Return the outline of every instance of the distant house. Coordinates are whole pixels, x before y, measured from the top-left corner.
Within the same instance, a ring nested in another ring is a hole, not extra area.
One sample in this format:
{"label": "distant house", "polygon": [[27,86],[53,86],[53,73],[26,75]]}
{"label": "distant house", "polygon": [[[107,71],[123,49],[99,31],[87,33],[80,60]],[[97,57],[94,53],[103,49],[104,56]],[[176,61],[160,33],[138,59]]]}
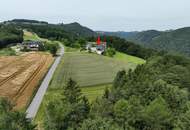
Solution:
{"label": "distant house", "polygon": [[39,41],[26,41],[22,43],[21,46],[22,49],[25,49],[33,51],[39,51],[41,45],[42,47],[43,45],[43,43]]}
{"label": "distant house", "polygon": [[91,50],[89,51],[94,52],[101,55],[106,51],[106,47],[107,43],[106,42],[102,42],[99,37],[98,40],[95,42],[87,42],[86,46],[86,50]]}

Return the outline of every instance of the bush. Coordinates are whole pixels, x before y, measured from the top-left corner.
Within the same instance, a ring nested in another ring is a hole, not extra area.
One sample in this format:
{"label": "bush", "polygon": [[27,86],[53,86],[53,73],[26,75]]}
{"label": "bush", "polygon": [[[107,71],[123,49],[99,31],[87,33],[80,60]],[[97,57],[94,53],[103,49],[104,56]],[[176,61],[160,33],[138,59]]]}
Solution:
{"label": "bush", "polygon": [[107,48],[106,52],[105,53],[106,56],[113,57],[116,53],[115,49],[113,48]]}
{"label": "bush", "polygon": [[43,46],[42,51],[50,51],[50,53],[54,56],[56,56],[57,51],[59,47],[59,45],[58,44],[54,42],[55,43],[50,43],[46,42],[44,45],[44,48]]}
{"label": "bush", "polygon": [[56,55],[58,49],[56,45],[52,44],[52,46],[50,48],[50,52],[53,56],[57,56]]}

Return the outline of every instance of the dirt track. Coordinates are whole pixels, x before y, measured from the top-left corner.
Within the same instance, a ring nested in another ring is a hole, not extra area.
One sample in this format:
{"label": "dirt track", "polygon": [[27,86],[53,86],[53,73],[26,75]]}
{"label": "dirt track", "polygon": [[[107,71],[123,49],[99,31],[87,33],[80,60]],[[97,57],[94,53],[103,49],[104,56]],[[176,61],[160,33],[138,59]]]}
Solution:
{"label": "dirt track", "polygon": [[48,54],[42,53],[31,52],[21,56],[7,57],[0,57],[0,97],[7,97],[16,104],[15,109],[19,109],[24,108],[30,99],[34,91],[38,85],[40,80],[41,80],[47,71],[53,60],[52,56]]}

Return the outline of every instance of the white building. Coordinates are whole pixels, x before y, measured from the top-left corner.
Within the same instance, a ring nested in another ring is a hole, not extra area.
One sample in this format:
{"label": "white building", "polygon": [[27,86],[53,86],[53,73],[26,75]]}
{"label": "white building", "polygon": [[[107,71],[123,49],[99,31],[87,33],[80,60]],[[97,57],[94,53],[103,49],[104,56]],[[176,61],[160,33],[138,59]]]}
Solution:
{"label": "white building", "polygon": [[86,50],[90,50],[90,51],[98,54],[101,55],[105,52],[106,48],[106,44],[108,43],[104,42],[101,42],[98,46],[96,42],[87,42],[86,46]]}

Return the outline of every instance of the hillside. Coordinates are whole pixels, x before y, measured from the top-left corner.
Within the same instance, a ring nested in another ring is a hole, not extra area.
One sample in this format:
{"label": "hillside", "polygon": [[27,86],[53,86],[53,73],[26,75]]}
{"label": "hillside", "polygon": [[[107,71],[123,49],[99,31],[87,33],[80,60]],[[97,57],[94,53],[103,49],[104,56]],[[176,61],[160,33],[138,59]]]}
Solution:
{"label": "hillside", "polygon": [[132,37],[132,36],[137,34],[138,32],[137,31],[131,32],[117,31],[119,32],[109,32],[101,31],[97,31],[98,34],[101,35],[115,36],[122,38],[125,38]]}
{"label": "hillside", "polygon": [[147,31],[139,32],[133,35],[126,37],[127,40],[135,41],[138,42],[147,43],[151,42],[154,38],[160,35],[161,35],[162,32],[155,30],[149,30]]}
{"label": "hillside", "polygon": [[34,32],[40,36],[40,37],[45,38],[56,40],[61,40],[66,39],[71,40],[71,41],[76,39],[80,37],[87,37],[96,35],[96,33],[92,30],[79,24],[80,23],[62,24],[51,24],[47,22],[34,20],[20,19],[15,19],[15,20],[4,22],[6,24],[16,25],[24,29],[27,29],[33,32]]}
{"label": "hillside", "polygon": [[[190,27],[184,27],[186,28],[181,28],[176,30],[164,31],[163,32],[155,30],[151,30],[140,32],[130,35],[129,35],[130,33],[129,32],[125,32],[126,35],[120,34],[116,32],[115,33],[111,33],[111,35],[120,36],[118,37],[124,38],[128,40],[144,46],[145,47],[153,48],[154,49],[163,50],[167,51],[172,52],[183,54],[190,56],[190,36],[189,38],[190,32]],[[108,33],[107,33],[108,35],[110,34]]]}
{"label": "hillside", "polygon": [[95,35],[95,32],[92,30],[88,28],[83,26],[76,22],[68,24],[62,24],[63,27],[65,31],[71,32],[76,35],[79,36],[86,37]]}
{"label": "hillside", "polygon": [[182,29],[178,29],[170,32],[165,32],[158,36],[152,39],[153,40],[149,42],[151,43],[145,44],[149,47],[162,50],[167,50],[173,52],[177,52],[190,56],[190,28],[180,28]]}

